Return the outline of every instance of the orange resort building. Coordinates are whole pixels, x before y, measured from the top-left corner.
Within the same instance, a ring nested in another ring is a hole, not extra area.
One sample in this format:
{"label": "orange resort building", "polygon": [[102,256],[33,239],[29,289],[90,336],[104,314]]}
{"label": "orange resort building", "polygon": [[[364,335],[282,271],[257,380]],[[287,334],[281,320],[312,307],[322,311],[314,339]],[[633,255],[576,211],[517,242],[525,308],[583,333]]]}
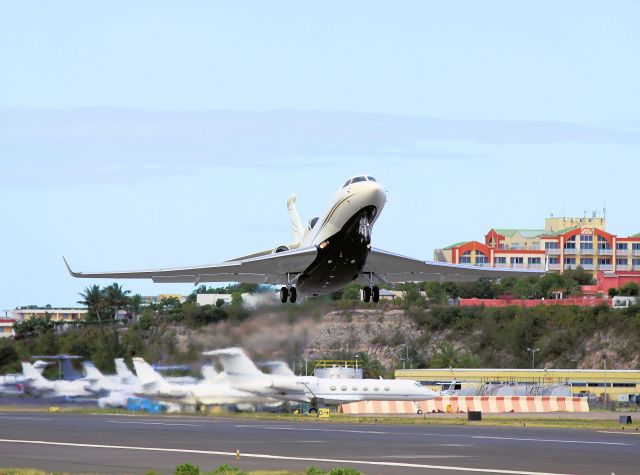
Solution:
{"label": "orange resort building", "polygon": [[616,277],[619,281],[640,279],[640,233],[627,237],[621,237],[608,233],[605,229],[605,219],[600,217],[586,218],[552,218],[545,219],[544,229],[511,229],[491,228],[482,241],[464,241],[434,251],[434,260],[444,262],[508,268],[537,269],[544,269],[548,259],[549,270],[562,271],[579,267],[593,272],[594,277],[603,276],[610,278]]}

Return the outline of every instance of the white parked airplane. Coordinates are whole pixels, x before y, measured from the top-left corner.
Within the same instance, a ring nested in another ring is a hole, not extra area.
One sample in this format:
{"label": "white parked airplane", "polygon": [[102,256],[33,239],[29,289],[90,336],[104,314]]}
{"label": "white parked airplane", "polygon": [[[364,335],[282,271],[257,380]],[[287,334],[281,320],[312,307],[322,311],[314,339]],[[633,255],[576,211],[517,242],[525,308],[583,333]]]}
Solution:
{"label": "white parked airplane", "polygon": [[218,357],[224,369],[226,380],[234,388],[266,396],[290,401],[309,402],[315,410],[321,404],[332,405],[361,401],[394,401],[403,400],[416,401],[432,399],[437,396],[435,392],[412,380],[358,379],[350,378],[346,379],[320,378],[313,376],[284,375],[281,369],[278,374],[266,374],[260,371],[241,348],[228,348],[206,352],[202,355]]}
{"label": "white parked airplane", "polygon": [[211,382],[204,380],[194,384],[176,384],[168,381],[141,358],[133,358],[133,362],[141,387],[140,393],[151,397],[174,401],[185,404],[224,405],[222,404],[258,403],[273,402],[249,392],[238,390],[232,387],[226,382]]}
{"label": "white parked airplane", "polygon": [[281,286],[280,295],[282,302],[295,302],[298,296],[315,296],[333,292],[354,281],[364,284],[363,298],[366,302],[379,300],[378,284],[417,281],[470,281],[486,278],[539,275],[540,271],[493,268],[425,261],[403,256],[371,247],[371,232],[385,205],[386,196],[382,186],[372,176],[362,175],[348,179],[337,192],[323,216],[314,218],[304,227],[295,206],[295,194],[288,199],[287,204],[294,234],[294,242],[217,264],[157,270],[98,272],[73,272],[65,260],[70,275],[80,278],[147,278],[158,283],[177,283],[232,282],[265,284]]}
{"label": "white parked airplane", "polygon": [[96,395],[87,389],[88,383],[85,379],[77,379],[72,381],[62,380],[51,381],[45,378],[29,363],[23,362],[22,367],[25,380],[24,383],[26,391],[40,397],[91,397]]}

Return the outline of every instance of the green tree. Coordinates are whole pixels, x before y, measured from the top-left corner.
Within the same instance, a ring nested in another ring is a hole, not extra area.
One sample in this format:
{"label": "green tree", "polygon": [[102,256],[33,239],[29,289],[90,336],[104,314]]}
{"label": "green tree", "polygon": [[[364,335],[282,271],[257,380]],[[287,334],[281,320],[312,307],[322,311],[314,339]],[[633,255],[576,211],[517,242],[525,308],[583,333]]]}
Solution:
{"label": "green tree", "polygon": [[101,312],[105,305],[105,298],[103,290],[102,291],[98,285],[93,285],[93,286],[85,288],[84,292],[79,294],[83,299],[77,303],[87,306],[90,316],[91,316],[101,322]]}
{"label": "green tree", "polygon": [[118,311],[122,308],[129,304],[129,299],[128,294],[131,292],[128,290],[124,290],[123,287],[116,283],[112,284],[104,289],[104,300],[106,305],[109,309],[114,318],[116,318]]}

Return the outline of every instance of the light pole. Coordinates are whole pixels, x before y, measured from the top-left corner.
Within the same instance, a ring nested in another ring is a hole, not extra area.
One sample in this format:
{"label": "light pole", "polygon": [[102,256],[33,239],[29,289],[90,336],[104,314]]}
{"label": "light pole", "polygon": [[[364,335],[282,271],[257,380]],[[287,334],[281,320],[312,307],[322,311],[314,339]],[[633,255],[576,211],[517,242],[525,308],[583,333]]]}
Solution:
{"label": "light pole", "polygon": [[608,397],[607,390],[608,383],[607,382],[607,372],[606,374],[607,368],[607,354],[603,353],[604,375],[604,399],[605,405],[606,407]]}
{"label": "light pole", "polygon": [[535,352],[539,351],[541,349],[539,348],[527,348],[527,351],[531,352],[532,358],[532,369],[536,368],[535,367]]}
{"label": "light pole", "polygon": [[357,377],[358,368],[359,354],[356,354],[355,357],[356,358],[355,363],[355,372],[354,377]]}
{"label": "light pole", "polygon": [[406,363],[408,360],[409,359],[408,344],[407,345],[406,343],[402,345],[405,346],[406,352],[406,357],[404,358],[400,358],[403,362],[403,370],[406,369]]}

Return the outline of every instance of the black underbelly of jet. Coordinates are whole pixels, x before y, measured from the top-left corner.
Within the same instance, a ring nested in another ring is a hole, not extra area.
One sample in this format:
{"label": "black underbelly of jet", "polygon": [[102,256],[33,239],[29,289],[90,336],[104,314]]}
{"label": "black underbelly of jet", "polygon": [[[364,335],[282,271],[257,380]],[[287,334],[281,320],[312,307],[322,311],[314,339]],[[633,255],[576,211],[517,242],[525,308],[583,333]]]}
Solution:
{"label": "black underbelly of jet", "polygon": [[326,247],[318,246],[318,254],[315,260],[299,277],[296,284],[297,289],[306,295],[313,296],[330,293],[340,289],[354,280],[358,278],[364,266],[370,250],[371,236],[371,224],[374,220],[377,212],[376,207],[368,206],[356,213],[343,227],[340,231],[326,240]]}

